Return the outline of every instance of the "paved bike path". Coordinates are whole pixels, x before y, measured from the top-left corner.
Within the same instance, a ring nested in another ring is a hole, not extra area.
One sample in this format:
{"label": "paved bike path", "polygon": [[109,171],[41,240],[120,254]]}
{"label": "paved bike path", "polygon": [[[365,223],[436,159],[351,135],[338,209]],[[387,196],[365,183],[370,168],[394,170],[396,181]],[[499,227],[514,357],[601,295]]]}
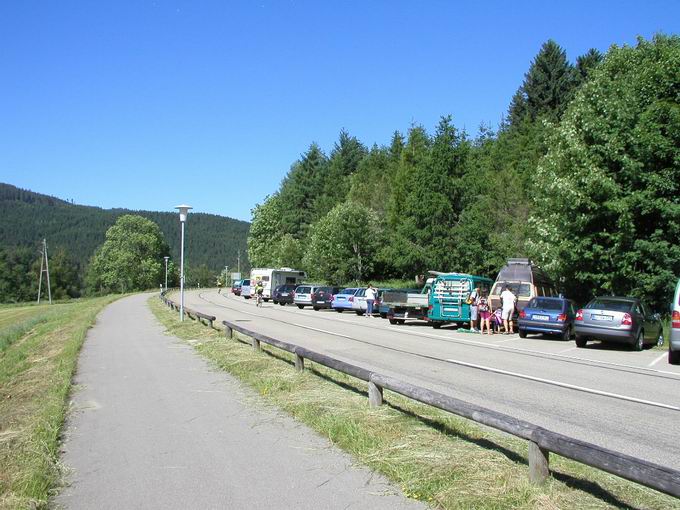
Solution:
{"label": "paved bike path", "polygon": [[243,387],[229,375],[213,369],[187,345],[176,338],[166,335],[146,305],[147,295],[137,295],[114,302],[101,313],[94,328],[89,332],[80,357],[73,400],[74,409],[67,423],[63,461],[71,470],[70,483],[56,499],[56,505],[74,509],[190,508],[307,509],[423,509],[424,505],[406,498],[381,476],[353,464],[352,459],[309,429],[280,412],[264,405],[253,392]]}

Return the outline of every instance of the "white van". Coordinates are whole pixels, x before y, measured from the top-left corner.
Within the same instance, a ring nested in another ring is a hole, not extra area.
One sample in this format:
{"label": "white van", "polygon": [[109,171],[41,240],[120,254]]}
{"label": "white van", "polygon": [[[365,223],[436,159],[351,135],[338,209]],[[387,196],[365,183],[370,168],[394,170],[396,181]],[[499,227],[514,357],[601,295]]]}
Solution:
{"label": "white van", "polygon": [[250,273],[251,287],[255,287],[258,281],[262,282],[263,290],[263,295],[264,301],[269,301],[275,288],[280,285],[288,284],[292,284],[296,285],[303,282],[306,277],[306,272],[288,268],[280,268],[276,269],[270,268],[254,268]]}

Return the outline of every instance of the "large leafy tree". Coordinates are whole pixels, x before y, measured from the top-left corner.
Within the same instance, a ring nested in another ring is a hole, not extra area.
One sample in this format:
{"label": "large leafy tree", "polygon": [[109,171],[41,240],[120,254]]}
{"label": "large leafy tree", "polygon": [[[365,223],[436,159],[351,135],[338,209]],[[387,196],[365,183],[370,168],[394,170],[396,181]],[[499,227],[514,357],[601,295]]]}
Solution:
{"label": "large leafy tree", "polygon": [[88,283],[92,290],[125,292],[155,288],[164,281],[164,264],[163,257],[169,254],[169,249],[157,224],[145,218],[135,215],[124,215],[119,218],[114,225],[107,230],[105,242],[95,253],[88,269]]}
{"label": "large leafy tree", "polygon": [[270,267],[277,264],[277,248],[282,236],[281,211],[281,203],[278,193],[266,198],[264,202],[255,206],[252,210],[252,222],[249,233],[248,240],[248,257],[252,267]]}
{"label": "large leafy tree", "polygon": [[536,256],[560,275],[572,296],[585,300],[593,293],[632,294],[647,298],[657,310],[663,310],[680,271],[680,106],[680,37],[657,36],[651,41],[640,40],[636,47],[613,48],[582,87],[551,138],[549,152],[537,169],[535,211],[531,218],[532,240]]}
{"label": "large leafy tree", "polygon": [[381,230],[373,210],[358,203],[345,202],[333,208],[329,213],[313,226],[310,233],[309,244],[304,260],[305,266],[312,277],[323,279],[332,283],[342,283],[353,280],[358,282],[372,276],[376,261],[376,253],[381,241]]}

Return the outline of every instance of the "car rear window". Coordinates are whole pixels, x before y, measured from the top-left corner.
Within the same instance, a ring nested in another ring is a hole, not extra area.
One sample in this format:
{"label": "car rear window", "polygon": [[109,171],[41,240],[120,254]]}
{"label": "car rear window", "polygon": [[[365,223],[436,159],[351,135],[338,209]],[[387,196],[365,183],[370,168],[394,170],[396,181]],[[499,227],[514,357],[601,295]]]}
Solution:
{"label": "car rear window", "polygon": [[633,302],[627,301],[604,299],[595,299],[588,304],[585,308],[592,309],[602,309],[614,311],[625,312],[629,312],[633,306]]}
{"label": "car rear window", "polygon": [[528,308],[537,308],[545,310],[552,310],[559,311],[563,310],[564,302],[560,300],[540,298],[532,298],[528,304]]}
{"label": "car rear window", "polygon": [[531,297],[531,283],[509,282],[499,282],[495,284],[491,293],[493,295],[500,295],[506,286],[518,297]]}
{"label": "car rear window", "polygon": [[304,287],[298,287],[296,291],[297,294],[301,293],[303,294],[310,293],[311,289],[310,287],[306,286]]}
{"label": "car rear window", "polygon": [[340,294],[349,294],[353,295],[356,293],[357,289],[355,288],[346,288],[341,291]]}

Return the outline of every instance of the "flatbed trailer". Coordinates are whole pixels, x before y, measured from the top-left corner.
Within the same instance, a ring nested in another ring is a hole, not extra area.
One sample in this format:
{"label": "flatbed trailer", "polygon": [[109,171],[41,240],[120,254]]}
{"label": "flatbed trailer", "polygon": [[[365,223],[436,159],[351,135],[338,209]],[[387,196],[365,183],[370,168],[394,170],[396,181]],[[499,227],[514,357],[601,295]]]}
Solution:
{"label": "flatbed trailer", "polygon": [[429,282],[421,291],[416,292],[407,290],[403,291],[388,291],[383,294],[382,301],[383,305],[387,307],[387,317],[391,324],[403,324],[407,319],[418,320],[427,320],[428,312],[428,299],[430,284]]}

